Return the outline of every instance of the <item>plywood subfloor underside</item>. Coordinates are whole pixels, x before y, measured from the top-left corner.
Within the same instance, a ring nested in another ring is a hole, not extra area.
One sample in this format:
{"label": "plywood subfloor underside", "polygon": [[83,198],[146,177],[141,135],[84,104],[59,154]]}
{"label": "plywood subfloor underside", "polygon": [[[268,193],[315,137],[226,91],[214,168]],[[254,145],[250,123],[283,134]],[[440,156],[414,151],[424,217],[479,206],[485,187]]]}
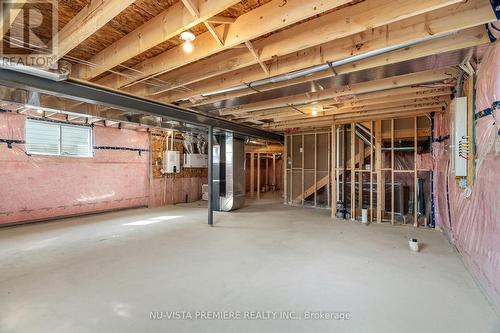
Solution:
{"label": "plywood subfloor underside", "polygon": [[[194,331],[217,332],[301,332],[305,331],[322,332],[499,332],[498,318],[441,232],[379,225],[363,226],[353,222],[333,221],[328,218],[329,211],[284,206],[273,200],[263,200],[234,213],[216,214],[216,227],[206,227],[206,210],[201,208],[175,207],[123,211],[0,230],[0,331],[5,332],[181,332]],[[349,311],[353,318],[348,321],[149,321],[149,311],[222,311]],[[408,237],[416,237],[424,245],[421,254],[409,253],[407,245]],[[137,221],[162,221],[145,225],[125,225]]]}

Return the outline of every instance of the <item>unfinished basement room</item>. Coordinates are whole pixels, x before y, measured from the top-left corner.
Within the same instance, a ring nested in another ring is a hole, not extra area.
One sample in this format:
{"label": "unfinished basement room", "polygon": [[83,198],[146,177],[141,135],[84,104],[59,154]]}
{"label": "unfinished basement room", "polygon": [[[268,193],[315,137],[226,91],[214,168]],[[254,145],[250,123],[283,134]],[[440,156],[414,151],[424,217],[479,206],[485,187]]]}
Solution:
{"label": "unfinished basement room", "polygon": [[500,333],[500,29],[500,0],[0,0],[0,333],[195,332]]}

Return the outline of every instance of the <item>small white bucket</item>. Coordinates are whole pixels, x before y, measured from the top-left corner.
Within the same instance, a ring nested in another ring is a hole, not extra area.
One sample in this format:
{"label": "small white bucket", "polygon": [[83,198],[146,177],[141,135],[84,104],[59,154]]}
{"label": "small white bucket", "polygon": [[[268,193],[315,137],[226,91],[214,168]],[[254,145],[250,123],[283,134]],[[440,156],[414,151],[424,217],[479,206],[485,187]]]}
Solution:
{"label": "small white bucket", "polygon": [[419,245],[417,239],[410,239],[409,242],[409,246],[410,250],[414,252],[418,252],[419,250]]}
{"label": "small white bucket", "polygon": [[362,209],[362,214],[361,221],[363,224],[367,224],[368,220],[368,209]]}

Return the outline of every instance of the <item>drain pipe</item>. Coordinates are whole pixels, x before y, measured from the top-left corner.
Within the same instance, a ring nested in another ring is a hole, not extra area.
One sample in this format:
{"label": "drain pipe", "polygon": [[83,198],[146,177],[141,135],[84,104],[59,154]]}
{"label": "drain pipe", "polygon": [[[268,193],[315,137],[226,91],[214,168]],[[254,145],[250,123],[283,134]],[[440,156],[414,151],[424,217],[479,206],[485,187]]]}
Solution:
{"label": "drain pipe", "polygon": [[41,68],[34,67],[12,62],[11,61],[1,60],[0,63],[0,69],[6,69],[18,72],[35,76],[47,79],[54,81],[62,81],[67,80],[70,74],[70,63],[64,62],[60,67],[59,72],[53,72],[45,70]]}
{"label": "drain pipe", "polygon": [[257,88],[264,85],[277,83],[290,80],[297,78],[306,76],[327,70],[334,70],[335,67],[348,64],[368,58],[415,45],[453,34],[456,32],[442,34],[419,40],[395,45],[363,53],[336,61],[323,64],[300,70],[277,76],[255,81],[248,84],[241,84],[231,87],[210,92],[201,95],[204,97],[237,91],[249,88],[252,89]]}

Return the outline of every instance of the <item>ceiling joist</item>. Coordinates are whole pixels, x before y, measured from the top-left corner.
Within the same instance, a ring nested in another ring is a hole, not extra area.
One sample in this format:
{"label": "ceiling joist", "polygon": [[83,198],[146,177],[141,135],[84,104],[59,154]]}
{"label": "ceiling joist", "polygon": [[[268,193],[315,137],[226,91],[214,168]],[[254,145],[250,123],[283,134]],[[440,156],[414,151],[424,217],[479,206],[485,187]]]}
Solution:
{"label": "ceiling joist", "polygon": [[[191,28],[239,2],[238,0],[212,0],[208,1],[200,0],[194,0],[199,14],[197,19],[193,19],[192,15],[184,5],[180,2],[173,5],[119,40],[92,57],[89,61],[96,65],[92,67],[81,65],[75,66],[73,73],[74,76],[82,79],[91,79],[111,69],[153,47],[179,35],[182,32]],[[136,75],[133,71],[130,75]]]}
{"label": "ceiling joist", "polygon": [[[488,39],[483,24],[496,19],[487,0],[477,0],[446,8],[364,32],[336,40],[278,58],[271,62],[269,69],[271,77],[322,64],[328,61],[337,61],[368,52],[442,35],[442,38],[433,40],[410,46],[408,51],[404,48],[390,53],[391,57],[386,60],[384,56],[372,57],[356,63],[335,68],[336,72],[340,74],[416,58],[486,43]],[[163,101],[169,102],[181,100],[245,83],[253,82],[265,78],[258,66],[250,66],[239,70],[228,72],[231,63],[236,64],[246,61],[243,55],[229,58],[223,55],[215,57],[211,66],[202,61],[161,76],[163,80],[183,85],[192,82],[196,82],[188,86],[190,91],[184,92],[173,91],[161,95]],[[260,91],[265,91],[334,75],[331,71],[325,71],[308,78],[302,78],[258,87]],[[192,104],[192,106],[213,103],[221,100],[243,96],[254,93],[253,89],[244,90],[211,96]],[[468,27],[474,27],[467,30],[460,31],[450,36],[445,35]],[[156,94],[166,90],[164,88],[151,89]],[[198,82],[200,77],[209,77],[209,79]],[[224,72],[228,74],[217,75]]]}
{"label": "ceiling joist", "polygon": [[101,28],[124,10],[130,5],[136,1],[134,0],[122,0],[118,1],[114,0],[93,0],[83,9],[69,22],[58,32],[57,37],[56,51],[54,55],[58,61],[61,58]]}
{"label": "ceiling joist", "polygon": [[[416,42],[432,36],[437,36],[485,23],[496,19],[487,0],[476,0],[465,3],[446,7],[421,15],[405,7],[398,7],[397,13],[392,10],[384,10],[384,4],[379,1],[380,8],[372,8],[366,3],[364,12],[361,7],[356,15],[355,9],[363,3],[339,10],[279,32],[253,43],[254,47],[258,52],[260,61],[271,61],[269,77],[284,74],[305,68],[343,59],[368,52],[411,42]],[[195,63],[159,76],[162,81],[169,82],[164,87],[152,88],[150,94],[157,95],[180,86],[191,84],[188,92],[174,92],[162,96],[164,101],[172,102],[237,85],[266,78],[268,76],[260,70],[255,57],[241,50],[236,49]],[[348,28],[338,26],[345,16],[353,18]],[[376,16],[376,20],[365,12],[369,9]],[[395,20],[393,14],[398,14],[399,20]],[[372,27],[367,32],[363,27]],[[213,99],[207,99],[207,103],[213,102]],[[421,53],[430,53],[427,49]],[[238,97],[233,95],[220,97]],[[423,7],[427,4],[418,2]],[[331,71],[325,75],[332,75]],[[430,11],[434,7],[428,7]]]}
{"label": "ceiling joist", "polygon": [[[133,103],[143,108],[150,107],[157,111],[134,112],[130,105],[109,106],[105,109],[92,106],[89,100],[69,106],[76,111],[67,118],[79,122],[81,112],[105,120],[126,121],[137,117],[139,122],[158,122],[183,115],[182,123],[220,123],[246,131],[308,129],[344,122],[426,115],[445,110],[450,102],[450,87],[454,85],[459,74],[458,65],[467,55],[480,62],[484,45],[490,42],[485,24],[497,20],[489,0],[397,0],[348,0],[264,0],[242,5],[240,0],[180,0],[156,3],[149,8],[146,20],[144,11],[151,0],[142,0],[134,4],[135,0],[87,0],[88,5],[78,12],[65,3],[60,7],[73,14],[60,16],[59,49],[53,49],[58,60],[74,49],[66,58],[72,63],[71,83],[92,82],[110,89],[102,89],[107,98],[121,90],[120,99],[134,98]],[[138,14],[127,22],[130,33],[124,36],[114,25],[131,13]],[[178,36],[187,29],[193,33],[192,48],[182,44]],[[106,35],[102,46],[95,41]],[[83,98],[80,91],[71,92]],[[5,79],[10,75],[0,71]],[[91,99],[103,98],[98,94]]]}
{"label": "ceiling joist", "polygon": [[230,48],[263,35],[285,27],[313,16],[350,2],[346,0],[334,0],[330,1],[318,0],[305,1],[301,0],[288,0],[284,3],[280,0],[274,0],[238,17],[233,24],[227,26],[220,26],[215,28],[219,34],[225,30],[224,46],[222,47],[214,40],[209,31],[200,35],[193,41],[194,51],[188,54],[183,52],[181,47],[176,47],[144,61],[133,67],[133,70],[126,70],[123,74],[135,76],[132,78],[111,74],[97,82],[109,87],[120,88],[136,81],[164,73]]}

